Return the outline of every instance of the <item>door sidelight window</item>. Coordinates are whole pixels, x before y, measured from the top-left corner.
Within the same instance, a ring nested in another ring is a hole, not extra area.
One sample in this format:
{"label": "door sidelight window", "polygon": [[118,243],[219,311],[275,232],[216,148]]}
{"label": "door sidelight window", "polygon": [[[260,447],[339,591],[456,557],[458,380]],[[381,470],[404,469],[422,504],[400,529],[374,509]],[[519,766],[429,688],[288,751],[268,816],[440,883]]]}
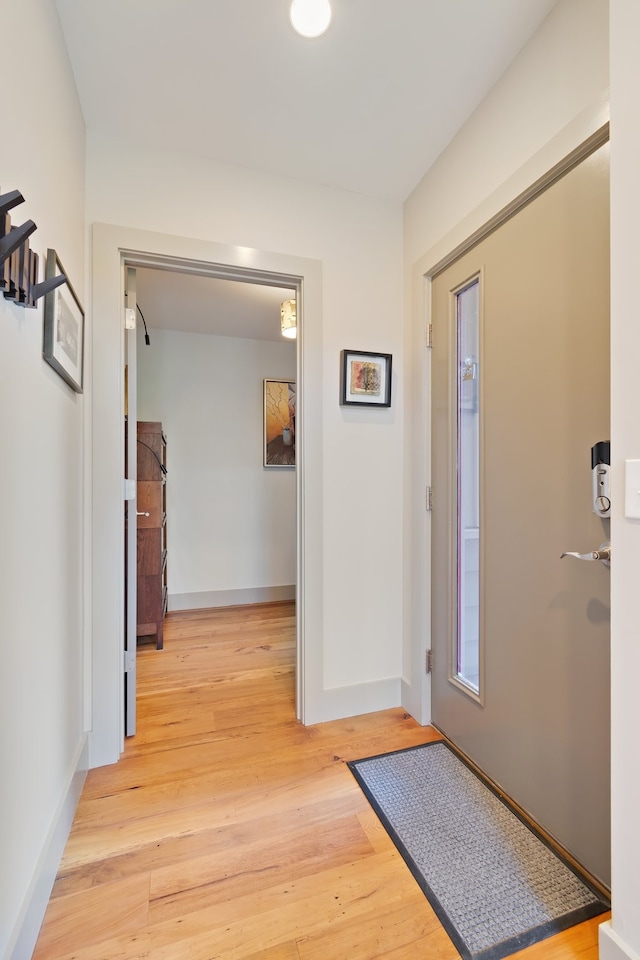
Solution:
{"label": "door sidelight window", "polygon": [[454,678],[476,694],[480,694],[480,611],[479,607],[480,509],[479,350],[479,278],[455,293],[457,396],[457,511],[457,621],[453,661]]}

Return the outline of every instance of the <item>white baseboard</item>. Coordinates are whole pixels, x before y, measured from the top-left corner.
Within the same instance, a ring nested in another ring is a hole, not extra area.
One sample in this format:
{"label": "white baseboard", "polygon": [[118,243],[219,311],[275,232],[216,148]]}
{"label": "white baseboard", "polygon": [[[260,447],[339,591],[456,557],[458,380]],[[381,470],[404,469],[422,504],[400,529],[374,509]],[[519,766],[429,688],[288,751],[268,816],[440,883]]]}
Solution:
{"label": "white baseboard", "polygon": [[274,602],[296,599],[296,588],[294,584],[279,586],[250,588],[219,591],[211,591],[177,594],[171,594],[168,598],[168,611],[182,611],[186,610]]}
{"label": "white baseboard", "polygon": [[614,931],[610,920],[603,923],[599,926],[599,954],[600,960],[640,960],[640,954],[634,950],[621,939]]}
{"label": "white baseboard", "polygon": [[318,689],[307,691],[304,723],[308,725],[394,708],[400,706],[400,678],[393,678],[336,688]]}
{"label": "white baseboard", "polygon": [[416,690],[415,686],[410,685],[405,679],[401,679],[401,691],[400,704],[404,710],[420,723],[424,724],[422,716],[423,705],[420,698],[420,691]]}
{"label": "white baseboard", "polygon": [[88,750],[86,734],[78,749],[67,789],[58,806],[30,885],[7,948],[5,960],[29,960],[32,956],[48,903],[65,845],[67,841],[88,768]]}

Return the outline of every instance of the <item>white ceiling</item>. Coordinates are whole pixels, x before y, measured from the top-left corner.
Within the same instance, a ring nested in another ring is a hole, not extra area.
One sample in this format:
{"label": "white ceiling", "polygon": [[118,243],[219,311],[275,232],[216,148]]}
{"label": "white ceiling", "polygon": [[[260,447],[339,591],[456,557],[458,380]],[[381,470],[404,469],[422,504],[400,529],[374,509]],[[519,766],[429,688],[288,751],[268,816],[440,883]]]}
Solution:
{"label": "white ceiling", "polygon": [[315,40],[300,38],[287,19],[290,0],[56,0],[88,129],[123,137],[147,146],[168,148],[381,197],[404,200],[555,4],[556,0],[332,0],[333,19],[327,34]]}
{"label": "white ceiling", "polygon": [[178,330],[185,332],[240,337],[249,339],[283,341],[280,330],[280,304],[283,300],[295,298],[295,290],[284,288],[143,268],[136,268],[136,288],[137,300],[150,332],[150,338],[153,346],[153,329]]}
{"label": "white ceiling", "polygon": [[[555,4],[557,0],[332,0],[333,20],[326,35],[311,41],[294,33],[288,18],[290,0],[56,0],[88,131],[123,138],[144,148],[165,148],[397,201],[405,199]],[[282,295],[271,288],[141,270],[139,300],[149,326],[271,338],[265,317],[275,311]],[[228,323],[219,326],[226,311]]]}

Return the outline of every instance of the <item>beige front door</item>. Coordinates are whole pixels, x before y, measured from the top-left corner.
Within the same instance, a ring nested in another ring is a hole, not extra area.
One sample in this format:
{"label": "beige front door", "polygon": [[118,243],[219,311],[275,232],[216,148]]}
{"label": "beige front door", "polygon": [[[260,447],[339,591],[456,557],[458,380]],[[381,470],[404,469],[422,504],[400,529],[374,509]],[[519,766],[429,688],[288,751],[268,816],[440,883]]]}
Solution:
{"label": "beige front door", "polygon": [[609,438],[609,301],[608,148],[606,144],[581,162],[433,280],[432,435],[433,538],[432,707],[434,723],[534,819],[600,880],[609,884],[609,569],[601,563],[560,557],[564,551],[587,552],[609,539],[609,521],[592,513],[591,446]]}

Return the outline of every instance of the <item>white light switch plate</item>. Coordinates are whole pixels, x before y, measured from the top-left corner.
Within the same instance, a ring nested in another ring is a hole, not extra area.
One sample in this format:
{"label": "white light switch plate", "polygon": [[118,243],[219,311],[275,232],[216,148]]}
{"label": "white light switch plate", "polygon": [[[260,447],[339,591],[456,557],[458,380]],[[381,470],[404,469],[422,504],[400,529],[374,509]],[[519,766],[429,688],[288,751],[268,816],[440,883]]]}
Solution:
{"label": "white light switch plate", "polygon": [[640,460],[625,460],[625,517],[629,519],[640,519]]}

